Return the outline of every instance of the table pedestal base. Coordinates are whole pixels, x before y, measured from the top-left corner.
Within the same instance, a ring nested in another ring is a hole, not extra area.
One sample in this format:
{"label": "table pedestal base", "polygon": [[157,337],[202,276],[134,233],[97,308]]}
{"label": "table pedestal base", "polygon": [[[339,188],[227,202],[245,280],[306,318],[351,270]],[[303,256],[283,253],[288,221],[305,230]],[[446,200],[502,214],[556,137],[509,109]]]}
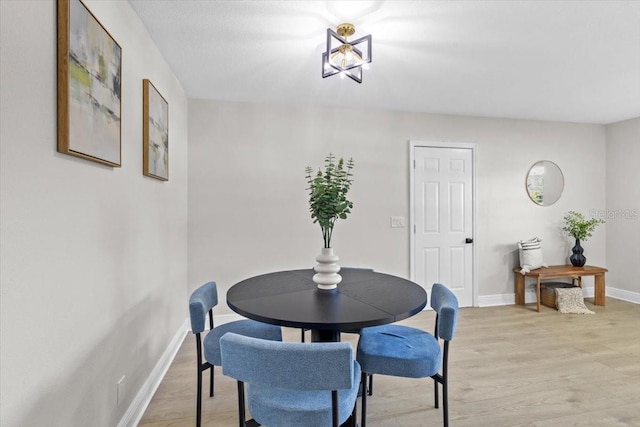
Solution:
{"label": "table pedestal base", "polygon": [[312,342],[341,342],[340,335],[340,330],[320,330],[312,329],[311,334]]}

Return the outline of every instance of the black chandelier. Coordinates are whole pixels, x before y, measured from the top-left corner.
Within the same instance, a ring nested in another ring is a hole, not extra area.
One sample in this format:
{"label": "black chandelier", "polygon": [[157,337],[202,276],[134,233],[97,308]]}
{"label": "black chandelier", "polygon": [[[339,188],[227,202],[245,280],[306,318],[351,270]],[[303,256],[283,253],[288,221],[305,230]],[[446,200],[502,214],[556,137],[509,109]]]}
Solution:
{"label": "black chandelier", "polygon": [[371,34],[352,41],[346,39],[355,33],[355,25],[348,23],[344,23],[337,26],[337,32],[331,29],[327,29],[326,51],[322,53],[322,77],[325,78],[334,75],[339,74],[341,78],[348,77],[358,83],[362,83],[362,69],[368,69],[368,64],[372,61],[371,50]]}

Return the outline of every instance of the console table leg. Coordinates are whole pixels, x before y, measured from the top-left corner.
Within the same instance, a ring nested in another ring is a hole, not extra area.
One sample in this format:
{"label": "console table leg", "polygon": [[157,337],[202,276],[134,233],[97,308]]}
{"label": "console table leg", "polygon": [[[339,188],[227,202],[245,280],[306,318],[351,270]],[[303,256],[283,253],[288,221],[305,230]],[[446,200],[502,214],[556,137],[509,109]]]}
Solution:
{"label": "console table leg", "polygon": [[520,273],[516,272],[514,273],[515,289],[515,301],[516,305],[525,305],[524,285],[525,280],[524,276]]}
{"label": "console table leg", "polygon": [[599,275],[595,275],[594,279],[595,285],[594,294],[595,292],[594,299],[594,304],[597,306],[605,306],[605,277],[604,273]]}
{"label": "console table leg", "polygon": [[537,312],[540,312],[541,294],[540,282],[540,278],[539,277],[537,278],[536,287],[537,299],[536,304]]}

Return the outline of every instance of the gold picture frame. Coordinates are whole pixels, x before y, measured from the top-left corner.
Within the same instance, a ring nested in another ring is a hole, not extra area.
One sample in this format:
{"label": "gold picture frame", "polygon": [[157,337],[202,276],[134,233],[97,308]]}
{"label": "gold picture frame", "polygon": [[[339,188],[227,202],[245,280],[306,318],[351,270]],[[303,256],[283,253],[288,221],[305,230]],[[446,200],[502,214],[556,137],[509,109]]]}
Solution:
{"label": "gold picture frame", "polygon": [[121,167],[121,99],[122,49],[81,0],[58,0],[57,4],[58,114],[58,135],[57,148],[59,152],[115,167]]}
{"label": "gold picture frame", "polygon": [[143,79],[143,174],[164,181],[168,181],[169,164],[168,117],[168,103],[160,93],[150,81],[149,79]]}

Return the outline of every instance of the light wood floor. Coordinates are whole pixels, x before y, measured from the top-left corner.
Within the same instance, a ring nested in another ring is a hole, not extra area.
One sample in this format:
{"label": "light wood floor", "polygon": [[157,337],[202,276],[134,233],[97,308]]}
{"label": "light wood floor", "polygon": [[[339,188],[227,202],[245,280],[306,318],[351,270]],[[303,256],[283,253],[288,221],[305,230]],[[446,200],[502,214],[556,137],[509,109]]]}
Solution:
{"label": "light wood floor", "polygon": [[[561,314],[544,306],[539,314],[532,305],[461,309],[456,334],[450,346],[450,426],[537,426],[640,426],[640,305],[607,298],[606,307],[595,307],[587,300],[587,306],[597,313],[593,315]],[[368,425],[372,427],[425,426],[441,426],[442,411],[433,407],[433,380],[404,379],[377,375],[374,381],[374,396],[368,399]],[[142,419],[140,426],[195,426],[195,339],[189,334]],[[216,396],[210,399],[206,390],[203,399],[203,426],[237,426],[236,382],[221,374],[220,368],[216,367]],[[434,314],[429,310],[400,323],[432,331]],[[284,340],[299,341],[299,330],[284,329]],[[343,339],[356,343],[357,335],[344,335]]]}

